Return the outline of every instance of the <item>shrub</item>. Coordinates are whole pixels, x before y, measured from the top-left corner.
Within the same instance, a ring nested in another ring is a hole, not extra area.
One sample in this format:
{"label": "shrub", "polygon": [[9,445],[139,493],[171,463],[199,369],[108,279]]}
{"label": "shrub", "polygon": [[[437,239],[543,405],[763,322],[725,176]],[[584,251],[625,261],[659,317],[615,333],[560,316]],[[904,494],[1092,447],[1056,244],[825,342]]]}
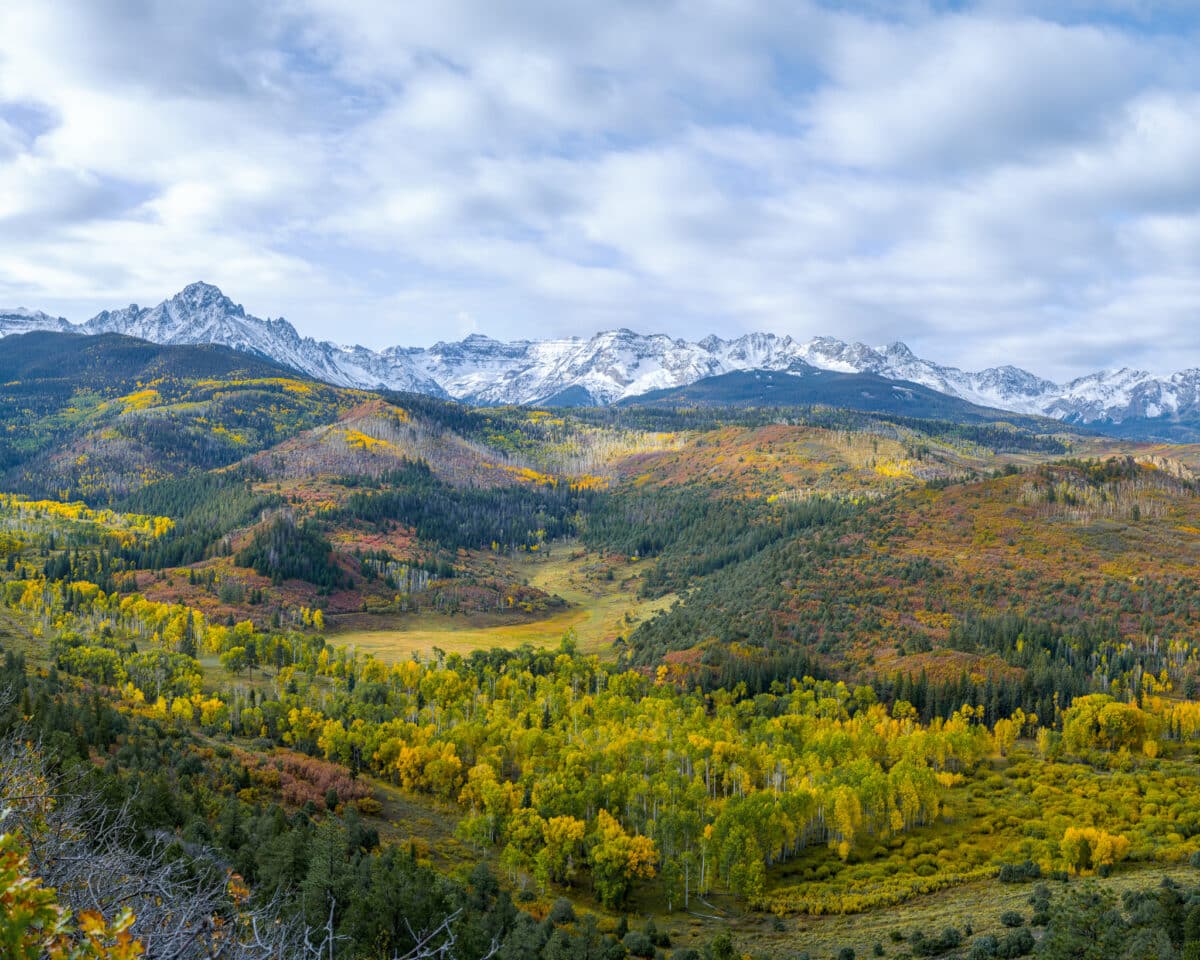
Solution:
{"label": "shrub", "polygon": [[991,960],[997,956],[998,945],[998,941],[996,937],[991,935],[983,935],[976,939],[971,948],[968,954],[968,960]]}
{"label": "shrub", "polygon": [[352,779],[344,767],[316,759],[292,754],[271,758],[256,757],[239,751],[239,755],[249,769],[252,781],[272,789],[278,787],[285,803],[291,806],[302,807],[310,801],[318,812],[327,809],[331,800],[335,805],[339,803],[353,803],[370,798],[371,788],[364,782]]}
{"label": "shrub", "polygon": [[1042,878],[1042,873],[1040,865],[1028,859],[1019,864],[1005,864],[1001,866],[998,878],[1001,882],[1010,883],[1028,882]]}
{"label": "shrub", "polygon": [[705,951],[705,957],[709,960],[733,960],[738,955],[735,950],[730,932],[726,930],[718,933],[708,945]]}
{"label": "shrub", "polygon": [[655,947],[650,938],[642,931],[631,931],[623,938],[623,944],[631,956],[645,958],[652,958],[655,953]]}
{"label": "shrub", "polygon": [[658,947],[670,947],[671,943],[670,937],[668,931],[659,931],[654,923],[653,919],[649,919],[645,925],[644,930],[651,943]]}
{"label": "shrub", "polygon": [[572,903],[565,898],[558,898],[552,905],[548,914],[548,918],[554,925],[559,926],[576,921],[576,915]]}
{"label": "shrub", "polygon": [[911,938],[912,951],[916,956],[927,957],[937,956],[959,947],[962,942],[962,934],[958,929],[950,927],[945,929],[935,938],[928,937],[923,931],[916,931]]}
{"label": "shrub", "polygon": [[1038,883],[1027,902],[1034,908],[1030,921],[1031,926],[1044,927],[1050,924],[1050,909],[1051,897],[1049,888],[1043,883]]}
{"label": "shrub", "polygon": [[1022,957],[1032,953],[1036,942],[1031,932],[1026,927],[1008,934],[999,944],[996,956],[1005,960]]}
{"label": "shrub", "polygon": [[1002,925],[1012,928],[1020,927],[1024,925],[1024,917],[1017,911],[1013,910],[1009,910],[1002,913],[999,918]]}

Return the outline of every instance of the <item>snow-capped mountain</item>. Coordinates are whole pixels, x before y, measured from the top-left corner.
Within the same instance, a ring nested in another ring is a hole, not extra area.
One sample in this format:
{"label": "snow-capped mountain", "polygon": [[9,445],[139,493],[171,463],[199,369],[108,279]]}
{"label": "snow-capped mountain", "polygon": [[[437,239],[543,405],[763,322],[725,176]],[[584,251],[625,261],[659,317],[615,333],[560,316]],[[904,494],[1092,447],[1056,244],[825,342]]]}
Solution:
{"label": "snow-capped mountain", "polygon": [[823,336],[800,342],[789,336],[757,333],[726,340],[712,335],[696,342],[621,329],[592,336],[503,343],[479,334],[428,348],[392,347],[379,351],[302,337],[287,320],[254,318],[212,285],[196,282],[157,306],[106,310],[79,326],[34,310],[0,310],[0,337],[38,330],[91,334],[118,333],[165,344],[215,343],[268,358],[319,379],[342,386],[413,391],[481,403],[543,403],[554,400],[604,404],[734,371],[761,370],[803,374],[814,369],[867,374],[911,382],[981,406],[1083,423],[1177,416],[1200,416],[1200,370],[1188,370],[1163,378],[1135,370],[1101,371],[1060,385],[1013,366],[1000,366],[972,373],[919,358],[900,341],[879,348]]}
{"label": "snow-capped mountain", "polygon": [[265,357],[333,384],[352,387],[381,387],[444,395],[439,386],[418,374],[405,351],[376,352],[360,346],[341,346],[300,336],[292,325],[282,318],[265,320],[246,314],[241,304],[235,304],[216,287],[205,283],[193,283],[171,298],[150,309],[133,304],[123,309],[103,311],[77,329],[84,334],[118,333],[162,344],[213,343]]}
{"label": "snow-capped mountain", "polygon": [[1025,413],[1041,414],[1041,401],[1058,390],[1056,385],[1018,368],[1010,366],[991,368],[974,373],[940,365],[917,357],[905,344],[898,342],[876,349],[861,343],[848,344],[831,337],[819,337],[796,346],[799,358],[815,367],[849,373],[870,373],[890,379],[910,381],[979,405]]}
{"label": "snow-capped mountain", "polygon": [[1117,423],[1136,418],[1155,419],[1161,417],[1200,416],[1200,369],[1183,370],[1166,377],[1157,377],[1145,371],[1123,368],[1116,370],[1105,370],[1076,379],[1062,386],[1058,395],[1049,400],[1043,409],[1046,415],[1075,422],[1088,423],[1100,420],[1110,420]]}
{"label": "snow-capped mountain", "polygon": [[589,339],[576,338],[502,343],[476,334],[459,343],[439,343],[425,351],[412,353],[416,366],[454,397],[484,403],[537,403],[561,394],[570,389],[583,390],[593,402],[606,403],[665,387],[683,385],[727,370],[716,357],[692,344],[660,335],[643,336],[624,329],[599,334]]}
{"label": "snow-capped mountain", "polygon": [[12,334],[18,334],[42,330],[61,332],[67,332],[75,328],[63,317],[52,317],[43,312],[20,308],[10,309],[0,308],[0,337]]}

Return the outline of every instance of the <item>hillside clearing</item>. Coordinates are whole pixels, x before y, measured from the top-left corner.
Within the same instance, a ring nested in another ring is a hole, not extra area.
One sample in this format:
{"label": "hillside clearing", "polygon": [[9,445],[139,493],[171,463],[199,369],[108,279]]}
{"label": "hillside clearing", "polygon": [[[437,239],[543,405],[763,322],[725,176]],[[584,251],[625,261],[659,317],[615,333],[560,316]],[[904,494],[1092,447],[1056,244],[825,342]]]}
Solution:
{"label": "hillside clearing", "polygon": [[[537,647],[555,646],[570,632],[585,653],[608,654],[616,637],[625,637],[636,624],[669,607],[676,599],[673,594],[649,601],[638,596],[640,573],[646,561],[610,561],[569,544],[557,547],[551,556],[523,555],[513,562],[515,578],[550,594],[562,597],[568,604],[566,609],[539,620],[519,619],[504,615],[472,614],[450,616],[428,613],[390,618],[386,627],[365,626],[360,617],[332,618],[330,639],[333,644],[351,646],[391,663],[415,654],[430,656],[435,647],[449,653],[469,654],[472,650],[495,648],[512,649],[527,643]],[[610,569],[614,579],[606,579]]]}

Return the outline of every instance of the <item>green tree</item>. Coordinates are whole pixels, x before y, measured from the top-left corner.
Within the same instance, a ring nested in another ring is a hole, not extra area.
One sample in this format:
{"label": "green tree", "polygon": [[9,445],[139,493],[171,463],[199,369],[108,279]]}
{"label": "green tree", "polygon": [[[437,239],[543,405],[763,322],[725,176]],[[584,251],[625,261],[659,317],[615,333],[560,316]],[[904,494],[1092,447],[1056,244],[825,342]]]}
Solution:
{"label": "green tree", "polygon": [[1116,902],[1110,893],[1089,884],[1080,889],[1069,891],[1051,911],[1051,919],[1039,948],[1039,956],[1048,960],[1109,960],[1122,956],[1126,945],[1127,927],[1116,908]]}
{"label": "green tree", "polygon": [[246,647],[236,646],[227,650],[220,655],[220,661],[223,667],[229,672],[235,675],[239,674],[246,669],[248,664]]}

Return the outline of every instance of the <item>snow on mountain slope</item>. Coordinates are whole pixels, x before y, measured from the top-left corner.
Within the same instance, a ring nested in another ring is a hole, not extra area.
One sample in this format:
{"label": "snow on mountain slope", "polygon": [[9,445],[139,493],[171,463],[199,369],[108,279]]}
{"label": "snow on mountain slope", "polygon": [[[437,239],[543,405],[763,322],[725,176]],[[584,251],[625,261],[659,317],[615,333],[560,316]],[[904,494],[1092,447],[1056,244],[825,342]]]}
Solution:
{"label": "snow on mountain slope", "polygon": [[712,335],[695,343],[662,335],[642,335],[626,329],[598,333],[594,337],[502,342],[480,335],[427,348],[391,347],[381,351],[301,337],[287,320],[254,318],[212,285],[196,282],[153,308],[129,307],[104,311],[80,326],[33,310],[0,310],[0,337],[36,330],[86,333],[119,333],[165,344],[214,343],[266,357],[322,380],[342,386],[406,390],[476,402],[534,404],[566,394],[605,404],[651,391],[686,385],[710,376],[748,370],[811,372],[812,368],[848,373],[864,373],[913,382],[978,405],[1082,423],[1200,414],[1200,370],[1183,371],[1164,378],[1127,368],[1099,372],[1059,385],[1011,365],[970,372],[924,360],[899,341],[879,348],[823,336],[803,341],[756,332],[727,340]]}
{"label": "snow on mountain slope", "polygon": [[64,318],[49,316],[43,312],[30,310],[23,308],[0,308],[0,337],[44,330],[59,332],[69,332],[76,328]]}
{"label": "snow on mountain slope", "polygon": [[1162,379],[1144,371],[1122,368],[1103,371],[1073,380],[1061,388],[1061,393],[1045,406],[1047,414],[1056,418],[1085,423],[1101,420],[1119,422],[1129,419],[1200,414],[1200,369],[1183,370]]}
{"label": "snow on mountain slope", "polygon": [[85,334],[117,333],[165,344],[214,343],[266,357],[338,386],[408,390],[444,396],[439,386],[418,374],[404,351],[377,353],[360,346],[343,347],[301,336],[285,319],[263,320],[248,314],[213,285],[195,282],[176,295],[152,308],[144,309],[135,304],[115,311],[104,311],[81,326]]}
{"label": "snow on mountain slope", "polygon": [[685,384],[723,371],[718,360],[692,344],[660,335],[642,336],[624,329],[599,334],[589,339],[573,338],[503,344],[477,334],[459,343],[439,343],[425,351],[412,354],[419,369],[438,382],[451,396],[482,403],[536,403],[574,387],[585,390],[595,403],[606,403],[659,388]]}

